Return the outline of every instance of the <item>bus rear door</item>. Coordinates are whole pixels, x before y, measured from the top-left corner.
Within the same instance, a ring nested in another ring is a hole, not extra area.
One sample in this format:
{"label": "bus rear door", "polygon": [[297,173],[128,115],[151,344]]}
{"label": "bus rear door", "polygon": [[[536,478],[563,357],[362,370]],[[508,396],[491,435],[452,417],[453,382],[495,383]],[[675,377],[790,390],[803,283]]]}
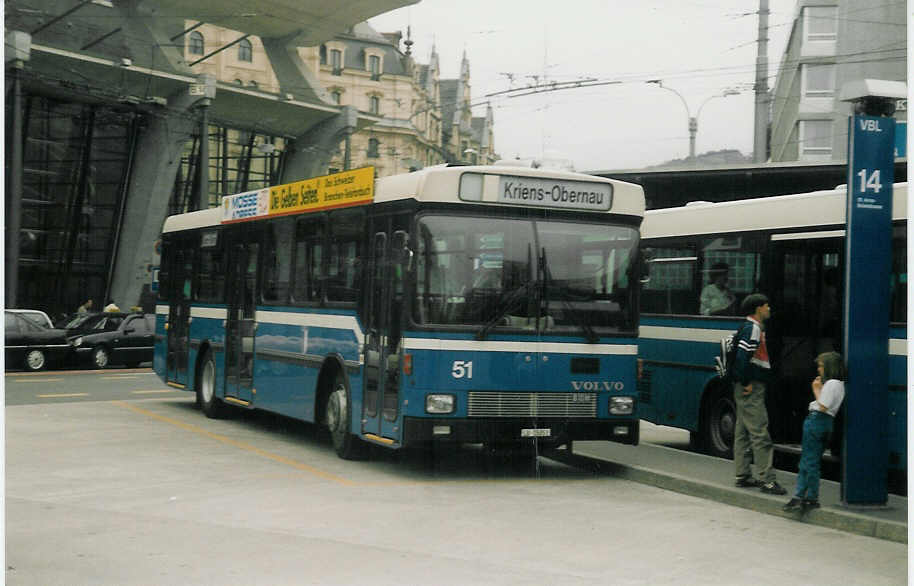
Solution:
{"label": "bus rear door", "polygon": [[843,297],[843,234],[829,232],[818,234],[774,234],[771,238],[771,278],[770,291],[772,314],[767,327],[768,346],[776,379],[769,394],[772,436],[777,443],[800,443],[803,421],[811,399],[810,382],[816,375],[814,362],[817,355],[827,351],[840,351],[841,335],[841,301]]}
{"label": "bus rear door", "polygon": [[193,248],[188,241],[179,241],[174,244],[175,252],[171,268],[172,274],[169,280],[170,291],[168,297],[170,301],[168,318],[166,366],[167,370],[166,381],[185,388],[187,383],[191,289],[193,269]]}
{"label": "bus rear door", "polygon": [[256,306],[256,288],[259,245],[251,234],[244,234],[239,241],[231,246],[228,259],[227,286],[226,355],[225,359],[226,379],[225,395],[228,402],[249,406],[253,400],[254,350],[256,324],[255,318]]}

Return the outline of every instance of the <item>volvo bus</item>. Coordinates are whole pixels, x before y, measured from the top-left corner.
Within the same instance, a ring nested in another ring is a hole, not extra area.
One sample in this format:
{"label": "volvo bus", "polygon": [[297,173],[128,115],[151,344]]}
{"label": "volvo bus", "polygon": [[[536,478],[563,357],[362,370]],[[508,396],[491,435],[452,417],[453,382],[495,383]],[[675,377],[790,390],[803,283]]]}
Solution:
{"label": "volvo bus", "polygon": [[503,445],[566,445],[575,440],[612,440],[636,445],[639,436],[636,379],[638,313],[636,268],[644,199],[640,186],[581,174],[502,166],[441,166],[376,180],[370,167],[225,197],[221,207],[169,217],[164,222],[154,369],[168,385],[193,392],[205,415],[218,418],[231,409],[259,409],[327,427],[337,454],[348,459],[363,457],[368,444],[395,449],[443,442]]}
{"label": "volvo bus", "polygon": [[[809,384],[816,375],[814,360],[821,351],[842,351],[842,312],[845,262],[846,188],[720,203],[699,202],[680,207],[647,211],[642,228],[642,245],[650,276],[641,291],[640,357],[642,374],[639,392],[640,415],[649,422],[689,430],[694,444],[717,456],[731,456],[736,415],[730,387],[722,384],[714,366],[721,338],[733,332],[744,318],[738,311],[741,300],[751,292],[763,292],[769,297],[772,310],[766,332],[773,373],[768,400],[772,440],[785,452],[795,451],[801,439],[803,421],[811,395]],[[890,357],[888,421],[889,468],[895,476],[906,469],[906,183],[894,185],[890,296]],[[732,296],[729,305],[713,311],[702,303],[702,290],[723,273]],[[842,424],[840,414],[829,457],[838,458]]]}

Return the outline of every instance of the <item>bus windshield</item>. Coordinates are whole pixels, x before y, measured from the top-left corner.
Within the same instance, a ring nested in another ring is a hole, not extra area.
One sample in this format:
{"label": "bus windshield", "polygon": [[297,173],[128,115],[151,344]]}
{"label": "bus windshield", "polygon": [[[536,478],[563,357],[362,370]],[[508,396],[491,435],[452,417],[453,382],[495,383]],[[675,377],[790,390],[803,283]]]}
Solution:
{"label": "bus windshield", "polygon": [[418,324],[433,325],[470,326],[484,337],[490,329],[503,328],[553,333],[583,334],[589,339],[595,339],[596,333],[631,332],[635,327],[630,270],[638,243],[638,230],[628,226],[546,220],[492,218],[473,216],[425,215],[418,222],[417,287],[414,319]]}

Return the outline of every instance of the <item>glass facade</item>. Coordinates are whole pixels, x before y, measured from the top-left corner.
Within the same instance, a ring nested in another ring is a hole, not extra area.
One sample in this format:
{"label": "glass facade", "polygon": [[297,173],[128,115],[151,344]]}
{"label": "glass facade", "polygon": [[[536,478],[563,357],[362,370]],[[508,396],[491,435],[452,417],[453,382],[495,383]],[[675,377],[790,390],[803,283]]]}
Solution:
{"label": "glass facade", "polygon": [[[118,231],[129,195],[128,188],[138,138],[146,124],[143,114],[127,106],[78,103],[27,93],[23,100],[23,149],[22,204],[16,304],[20,307],[44,310],[55,320],[74,311],[90,297],[97,307],[103,307],[113,280]],[[284,152],[290,147],[286,139],[210,125],[209,194],[204,200],[214,207],[223,195],[266,187],[280,180]],[[198,137],[187,142],[168,208],[169,215],[189,210],[197,186],[196,173],[200,142]],[[11,137],[11,97],[6,100],[7,140]],[[12,145],[7,142],[6,164],[8,177]]]}
{"label": "glass facade", "polygon": [[[209,125],[209,192],[205,199],[210,207],[218,206],[223,196],[266,187],[280,182],[284,154],[292,143],[283,138],[218,126]],[[186,146],[168,210],[169,215],[190,211],[197,182],[197,163],[199,159],[199,135]]]}
{"label": "glass facade", "polygon": [[142,118],[137,113],[107,106],[71,103],[38,96],[26,95],[24,101],[22,199],[19,272],[17,298],[18,306],[45,310],[54,318],[73,311],[91,296],[99,307],[110,283],[116,233],[127,183],[133,143]]}

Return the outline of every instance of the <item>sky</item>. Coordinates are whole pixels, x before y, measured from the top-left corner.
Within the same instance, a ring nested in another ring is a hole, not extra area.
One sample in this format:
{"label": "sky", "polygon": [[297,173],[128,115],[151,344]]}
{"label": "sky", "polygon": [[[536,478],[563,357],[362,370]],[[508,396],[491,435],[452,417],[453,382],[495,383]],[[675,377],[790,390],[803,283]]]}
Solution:
{"label": "sky", "polygon": [[[578,171],[637,169],[688,156],[689,143],[688,118],[698,116],[696,153],[733,148],[749,156],[753,147],[755,65],[757,52],[758,0],[490,0],[421,0],[418,4],[380,15],[368,21],[378,32],[411,31],[414,58],[427,64],[433,45],[438,52],[442,78],[457,78],[463,52],[469,58],[474,116],[483,116],[487,100],[493,107],[495,147],[500,156],[507,159],[549,156],[570,159]],[[768,85],[772,89],[794,17],[796,0],[769,0]],[[489,95],[532,84],[590,79],[623,83],[515,97]],[[674,92],[645,82],[658,79],[681,95]],[[730,88],[742,92],[737,95],[714,98]]]}

